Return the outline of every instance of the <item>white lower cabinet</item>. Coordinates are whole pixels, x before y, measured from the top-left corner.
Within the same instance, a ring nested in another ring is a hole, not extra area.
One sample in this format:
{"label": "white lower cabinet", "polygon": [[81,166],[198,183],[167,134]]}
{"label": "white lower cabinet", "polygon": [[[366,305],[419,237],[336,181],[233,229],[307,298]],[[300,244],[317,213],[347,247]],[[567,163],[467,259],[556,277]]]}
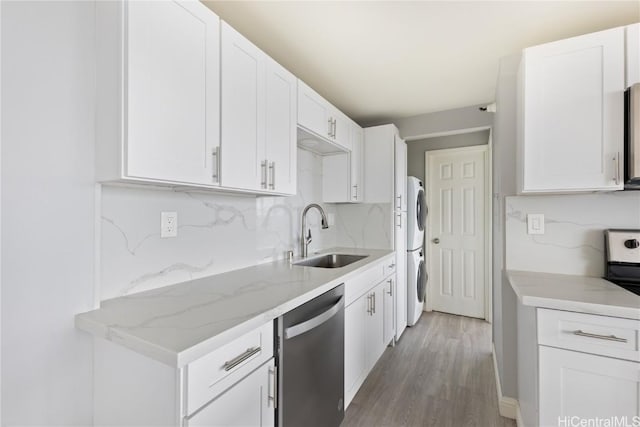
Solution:
{"label": "white lower cabinet", "polygon": [[539,354],[540,426],[570,425],[564,419],[568,420],[574,417],[587,420],[596,419],[626,418],[628,423],[640,414],[640,363],[544,346],[540,346]]}
{"label": "white lower cabinet", "polygon": [[186,419],[184,425],[188,427],[195,427],[200,426],[204,427],[221,426],[238,427],[245,426],[266,427],[275,425],[274,393],[275,389],[275,371],[274,358],[263,365],[209,403],[199,411]]}
{"label": "white lower cabinet", "polygon": [[387,345],[392,341],[394,334],[393,315],[395,283],[395,274],[379,282],[345,308],[345,402],[347,407],[360,387],[383,353]]}

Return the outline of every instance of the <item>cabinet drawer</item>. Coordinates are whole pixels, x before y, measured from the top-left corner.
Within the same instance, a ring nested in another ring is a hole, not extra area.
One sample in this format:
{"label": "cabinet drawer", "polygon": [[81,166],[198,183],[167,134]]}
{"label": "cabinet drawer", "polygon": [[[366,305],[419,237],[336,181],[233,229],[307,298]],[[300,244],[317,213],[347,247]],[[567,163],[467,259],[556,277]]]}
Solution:
{"label": "cabinet drawer", "polygon": [[383,268],[383,277],[386,277],[396,272],[396,260],[395,256],[394,256],[384,261]]}
{"label": "cabinet drawer", "polygon": [[368,269],[355,277],[347,281],[345,285],[345,306],[349,305],[369,290],[373,288],[384,276],[384,265],[389,264],[394,261],[379,261]]}
{"label": "cabinet drawer", "polygon": [[634,361],[640,361],[639,335],[640,331],[640,321],[629,319],[545,309],[538,309],[538,344],[545,345]]}
{"label": "cabinet drawer", "polygon": [[244,376],[268,360],[273,357],[274,335],[273,322],[268,322],[261,327],[246,334],[188,365],[187,372],[187,415],[192,413]]}

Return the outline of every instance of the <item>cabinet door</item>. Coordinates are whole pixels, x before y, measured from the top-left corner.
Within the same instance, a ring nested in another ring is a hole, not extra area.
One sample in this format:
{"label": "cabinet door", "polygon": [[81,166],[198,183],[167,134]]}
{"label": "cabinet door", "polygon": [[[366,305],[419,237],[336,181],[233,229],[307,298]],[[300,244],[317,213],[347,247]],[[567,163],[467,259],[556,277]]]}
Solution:
{"label": "cabinet door", "polygon": [[200,426],[204,427],[223,426],[227,427],[238,426],[259,426],[263,427],[275,425],[275,410],[273,406],[273,401],[270,397],[274,397],[275,387],[274,359],[271,359],[225,392],[216,398],[194,415],[186,420],[186,427],[195,427]]}
{"label": "cabinet door", "polygon": [[296,126],[297,104],[297,80],[295,76],[271,59],[267,57],[266,66],[266,129],[265,133],[266,155],[264,160],[267,161],[268,173],[268,190],[280,193],[296,194],[296,179],[297,149]]}
{"label": "cabinet door", "polygon": [[539,346],[539,370],[540,426],[558,425],[559,420],[577,417],[584,419],[610,419],[614,417],[627,417],[628,422],[632,422],[634,416],[640,416],[640,363],[593,355],[543,346]]}
{"label": "cabinet door", "polygon": [[323,201],[329,203],[342,203],[352,201],[352,197],[350,181],[351,161],[351,157],[352,153],[342,153],[338,154],[326,155],[322,157],[322,166],[323,170],[322,177],[322,183]]}
{"label": "cabinet door", "polygon": [[401,211],[406,212],[407,208],[407,202],[406,198],[407,188],[407,147],[405,141],[396,135],[395,137],[395,209]]}
{"label": "cabinet door", "polygon": [[384,339],[384,289],[385,281],[375,287],[370,293],[370,311],[367,319],[366,334],[366,339],[367,373],[371,371],[383,352],[386,346]]}
{"label": "cabinet door", "polygon": [[366,346],[365,342],[366,334],[366,324],[369,306],[368,294],[361,297],[345,308],[345,364],[344,368],[345,382],[345,405],[348,405],[362,383],[367,373],[366,368]]}
{"label": "cabinet door", "polygon": [[384,338],[383,340],[385,345],[387,345],[393,340],[395,332],[394,324],[395,308],[395,301],[394,299],[396,283],[395,276],[392,276],[384,281],[383,294],[384,301],[383,308],[384,318],[383,325],[384,332],[383,334]]}
{"label": "cabinet door", "polygon": [[188,183],[217,184],[212,177],[213,151],[219,144],[219,18],[199,2],[160,1],[148,2],[126,1],[126,73],[125,77],[126,109],[126,123],[124,173],[127,177]]}
{"label": "cabinet door", "polygon": [[623,141],[623,95],[625,74],[624,27],[609,30],[537,46],[524,50],[522,67],[524,71],[521,90],[523,94],[521,141],[521,192],[561,192],[622,189]]}
{"label": "cabinet door", "polygon": [[298,79],[298,114],[297,121],[299,125],[314,133],[325,138],[329,139],[332,132],[332,126],[329,115],[329,104],[317,93],[303,82]]}
{"label": "cabinet door", "polygon": [[352,147],[351,140],[351,120],[341,112],[334,108],[331,114],[332,119],[334,120],[332,136],[332,140],[337,144],[350,151]]}
{"label": "cabinet door", "polygon": [[221,43],[221,184],[226,187],[254,190],[266,189],[267,164],[263,164],[265,158],[264,147],[265,113],[265,69],[266,55],[259,49],[226,23],[222,21]]}
{"label": "cabinet door", "polygon": [[351,180],[350,184],[351,186],[351,202],[362,202],[364,197],[363,184],[364,180],[363,155],[363,143],[364,137],[363,130],[361,127],[354,123],[351,128],[351,151],[350,160],[351,172],[350,176]]}
{"label": "cabinet door", "polygon": [[396,269],[396,275],[397,279],[396,286],[396,295],[395,299],[396,305],[396,310],[395,314],[396,318],[395,324],[396,330],[396,340],[398,340],[406,328],[407,324],[407,262],[406,241],[407,237],[406,232],[407,215],[406,212],[401,213],[395,212],[395,235]]}

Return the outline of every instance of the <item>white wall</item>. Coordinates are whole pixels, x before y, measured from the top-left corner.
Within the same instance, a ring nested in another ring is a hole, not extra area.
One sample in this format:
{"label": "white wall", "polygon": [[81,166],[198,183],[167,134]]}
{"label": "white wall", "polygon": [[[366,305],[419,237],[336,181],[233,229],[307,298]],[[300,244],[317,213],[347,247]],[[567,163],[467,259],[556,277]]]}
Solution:
{"label": "white wall", "polygon": [[[626,191],[598,194],[550,196],[530,196],[510,197],[506,199],[506,269],[593,276],[599,277],[604,274],[605,255],[603,230],[610,228],[623,228],[640,229],[640,191]],[[527,235],[526,214],[545,214],[545,235]]]}
{"label": "white wall", "polygon": [[92,303],[94,214],[93,209],[93,166],[94,26],[94,4],[90,2],[2,2],[2,163],[1,167],[2,245],[2,425],[90,425],[92,420],[92,342],[88,335],[74,329],[74,314],[89,309]]}

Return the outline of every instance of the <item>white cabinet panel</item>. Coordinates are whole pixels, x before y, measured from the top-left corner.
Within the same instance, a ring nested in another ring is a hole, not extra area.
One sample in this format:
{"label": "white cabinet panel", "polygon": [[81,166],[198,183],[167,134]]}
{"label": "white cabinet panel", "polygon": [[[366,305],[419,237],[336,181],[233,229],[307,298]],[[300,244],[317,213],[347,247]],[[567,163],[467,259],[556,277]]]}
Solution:
{"label": "white cabinet panel", "polygon": [[398,340],[406,328],[407,324],[407,259],[406,244],[407,234],[406,230],[407,218],[406,212],[394,212],[395,224],[395,239],[397,283],[396,284],[396,303],[395,316],[396,340]]}
{"label": "white cabinet panel", "polygon": [[350,185],[350,194],[352,202],[362,202],[364,199],[364,172],[363,155],[364,133],[363,129],[361,127],[354,123],[351,128],[351,155],[350,160],[351,172],[350,176],[351,180]]}
{"label": "white cabinet panel", "polygon": [[407,147],[406,142],[396,135],[394,138],[395,162],[394,169],[395,179],[395,210],[406,212],[407,210],[407,199],[406,195],[407,191]]}
{"label": "white cabinet panel", "polygon": [[274,193],[296,194],[296,78],[230,26],[223,21],[221,41],[222,45],[221,70],[222,91],[221,148],[221,184],[226,187]]}
{"label": "white cabinet panel", "polygon": [[540,374],[540,425],[545,426],[558,425],[559,420],[568,417],[578,417],[584,419],[610,419],[614,417],[627,417],[628,422],[632,422],[633,418],[640,415],[640,362],[632,362],[549,347],[540,346],[539,358]]}
{"label": "white cabinet panel", "polygon": [[268,170],[268,189],[279,193],[296,194],[297,156],[296,124],[297,106],[297,81],[296,77],[273,60],[268,57],[266,65],[266,122],[265,141],[266,147],[265,151]]}
{"label": "white cabinet panel", "polygon": [[622,189],[623,97],[625,68],[624,37],[624,27],[599,32],[524,49],[521,67],[521,78],[520,163],[520,189],[522,193],[535,192],[565,192]]}
{"label": "white cabinet panel", "polygon": [[629,87],[636,83],[640,83],[640,22],[626,27],[626,80],[625,87]]}
{"label": "white cabinet panel", "polygon": [[323,182],[322,188],[323,192],[323,201],[329,203],[355,203],[362,202],[364,198],[363,185],[363,129],[354,122],[349,121],[350,126],[349,130],[350,134],[349,145],[351,148],[351,152],[327,155],[323,156],[323,172],[322,176]]}
{"label": "white cabinet panel", "polygon": [[332,127],[329,110],[330,106],[321,96],[302,81],[298,79],[298,108],[297,121],[299,125],[316,134],[325,138],[330,138],[332,131]]}
{"label": "white cabinet panel", "polygon": [[345,406],[349,405],[367,374],[366,365],[366,336],[368,301],[367,295],[356,300],[352,304],[345,308],[345,364],[344,368],[345,382]]}
{"label": "white cabinet panel", "polygon": [[275,388],[275,380],[274,359],[254,371],[208,404],[201,410],[186,420],[185,425],[189,427],[204,427],[223,426],[228,427],[255,426],[266,427],[275,425],[275,410],[273,406],[273,400],[269,398],[274,396]]}
{"label": "white cabinet panel", "polygon": [[199,2],[162,1],[146,2],[128,1],[122,2],[100,2],[96,5],[97,99],[96,124],[96,174],[99,181],[125,180],[206,185],[216,185],[214,151],[219,146],[219,98],[220,94],[219,43],[219,18]]}
{"label": "white cabinet panel", "polygon": [[264,161],[265,97],[265,69],[266,55],[258,48],[223,21],[221,36],[221,80],[222,84],[221,131],[222,148],[221,157],[221,182],[223,186],[253,190],[265,189],[266,164],[260,165]]}
{"label": "white cabinet panel", "polygon": [[395,331],[395,305],[396,283],[396,279],[394,275],[384,281],[383,286],[383,296],[384,304],[383,311],[384,315],[383,326],[383,341],[385,345],[389,344],[394,339]]}
{"label": "white cabinet panel", "polygon": [[367,358],[366,362],[367,372],[371,371],[386,347],[384,340],[384,286],[386,282],[382,282],[375,287],[368,295],[369,301],[369,307],[366,331],[366,352]]}

